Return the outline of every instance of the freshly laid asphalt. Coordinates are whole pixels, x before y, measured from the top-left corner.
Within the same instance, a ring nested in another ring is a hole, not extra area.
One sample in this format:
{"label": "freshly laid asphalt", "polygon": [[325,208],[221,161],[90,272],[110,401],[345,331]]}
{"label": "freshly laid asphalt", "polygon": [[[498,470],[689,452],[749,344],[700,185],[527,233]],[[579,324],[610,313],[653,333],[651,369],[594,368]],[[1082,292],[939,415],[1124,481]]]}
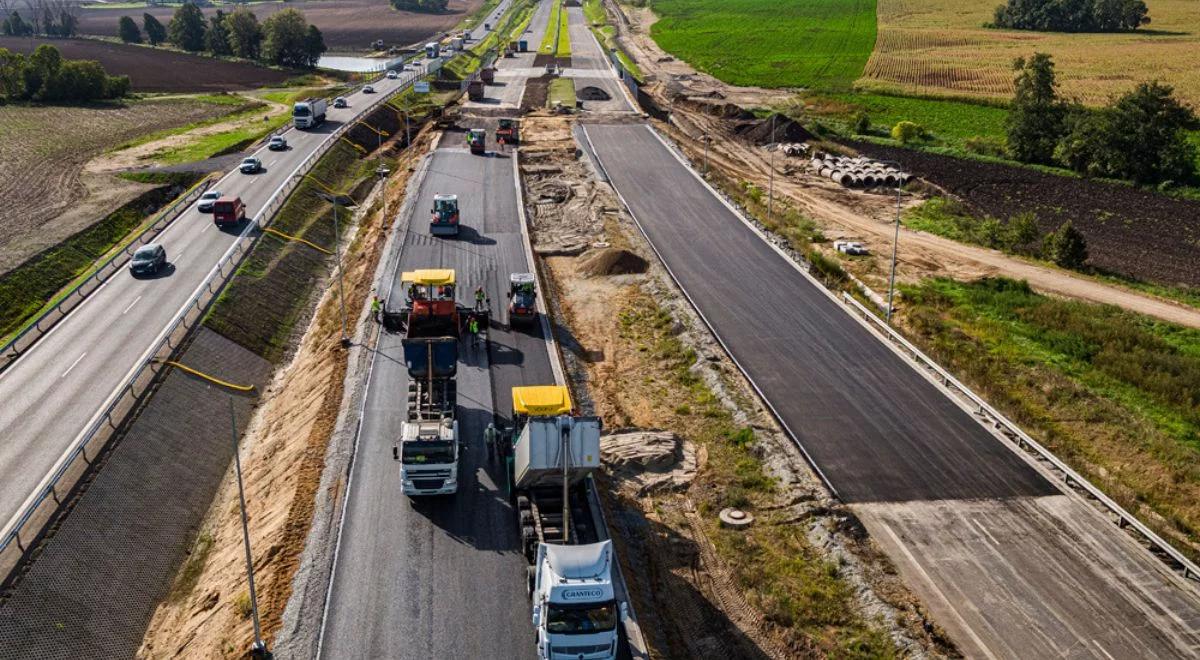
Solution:
{"label": "freshly laid asphalt", "polygon": [[993,498],[1058,493],[1051,484],[841,309],[737,217],[643,125],[589,125],[584,128],[602,165],[666,264],[785,423],[846,502]]}
{"label": "freshly laid asphalt", "polygon": [[[472,156],[463,147],[463,135],[451,133],[433,156],[410,217],[397,224],[406,234],[392,292],[393,301],[404,300],[398,273],[420,267],[455,268],[460,304],[469,305],[476,286],[484,285],[495,314],[489,332],[490,349],[461,346],[457,380],[459,432],[467,443],[461,458],[459,493],[449,497],[411,499],[403,494],[392,452],[403,419],[408,380],[399,334],[382,333],[376,349],[353,468],[322,644],[321,658],[531,658],[535,650],[524,581],[526,562],[520,553],[515,518],[504,491],[504,476],[498,465],[488,465],[481,434],[495,411],[503,424],[511,412],[511,386],[555,383],[540,326],[514,331],[508,329],[505,295],[509,273],[530,271],[524,252],[513,177],[513,160],[506,156]],[[459,194],[463,233],[457,238],[435,238],[428,234],[429,211],[435,193]]]}

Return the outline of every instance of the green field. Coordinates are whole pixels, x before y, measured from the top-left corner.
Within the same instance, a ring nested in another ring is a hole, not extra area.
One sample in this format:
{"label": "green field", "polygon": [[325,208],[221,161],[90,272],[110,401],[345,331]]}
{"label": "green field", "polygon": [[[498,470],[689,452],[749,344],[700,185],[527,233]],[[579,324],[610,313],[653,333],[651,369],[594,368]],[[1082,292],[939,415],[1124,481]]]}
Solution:
{"label": "green field", "polygon": [[874,47],[876,36],[876,2],[872,0],[794,0],[784,3],[777,0],[655,0],[651,5],[660,18],[650,33],[663,49],[730,84],[769,87],[803,87],[832,90],[849,90],[853,82],[861,76]]}

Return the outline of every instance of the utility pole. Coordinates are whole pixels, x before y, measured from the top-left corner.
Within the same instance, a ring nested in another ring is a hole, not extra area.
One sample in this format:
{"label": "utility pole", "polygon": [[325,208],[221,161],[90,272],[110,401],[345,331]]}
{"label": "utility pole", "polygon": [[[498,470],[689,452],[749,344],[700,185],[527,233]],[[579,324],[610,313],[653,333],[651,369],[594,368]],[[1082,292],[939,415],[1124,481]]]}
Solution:
{"label": "utility pole", "polygon": [[254,640],[250,653],[251,657],[257,660],[267,660],[273,657],[262,638],[260,618],[258,609],[251,548],[248,527],[248,521],[241,468],[233,396],[229,395],[229,403],[231,426],[231,434],[234,451],[236,480],[238,485],[241,519],[250,599],[254,634]]}
{"label": "utility pole", "polygon": [[776,121],[777,113],[772,115],[771,131],[770,160],[769,183],[768,206],[768,226],[771,226],[773,215],[773,187],[775,168],[774,164],[776,147],[775,143],[776,133]]}
{"label": "utility pole", "polygon": [[711,137],[708,133],[704,137],[704,175],[706,179],[709,171],[709,145],[711,141]]}
{"label": "utility pole", "polygon": [[348,348],[350,341],[347,332],[347,317],[344,287],[344,277],[342,265],[342,260],[340,248],[340,233],[338,219],[338,209],[339,205],[336,200],[333,203],[333,214],[335,233],[335,258],[338,272],[339,288],[339,296],[341,312],[341,345]]}
{"label": "utility pole", "polygon": [[891,263],[888,296],[888,303],[886,313],[886,323],[890,326],[892,317],[894,292],[897,258],[897,253],[901,214],[901,196],[902,176],[897,176],[897,183],[896,212],[892,257],[891,255]]}

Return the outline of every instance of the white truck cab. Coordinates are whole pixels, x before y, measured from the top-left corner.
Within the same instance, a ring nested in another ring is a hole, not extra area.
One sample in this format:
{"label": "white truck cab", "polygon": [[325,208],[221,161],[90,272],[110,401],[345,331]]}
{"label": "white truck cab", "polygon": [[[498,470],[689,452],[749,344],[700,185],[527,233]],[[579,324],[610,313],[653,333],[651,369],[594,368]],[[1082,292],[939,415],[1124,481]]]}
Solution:
{"label": "white truck cab", "polygon": [[611,541],[582,545],[559,545],[543,543],[539,545],[531,579],[532,621],[537,633],[538,657],[547,660],[611,660],[617,656],[618,628],[621,616],[613,588],[612,573],[613,551]]}
{"label": "white truck cab", "polygon": [[446,418],[439,420],[405,422],[402,427],[401,440],[395,456],[400,462],[400,474],[403,492],[409,496],[448,495],[456,492],[458,487],[457,472],[459,447],[458,442],[458,421]]}

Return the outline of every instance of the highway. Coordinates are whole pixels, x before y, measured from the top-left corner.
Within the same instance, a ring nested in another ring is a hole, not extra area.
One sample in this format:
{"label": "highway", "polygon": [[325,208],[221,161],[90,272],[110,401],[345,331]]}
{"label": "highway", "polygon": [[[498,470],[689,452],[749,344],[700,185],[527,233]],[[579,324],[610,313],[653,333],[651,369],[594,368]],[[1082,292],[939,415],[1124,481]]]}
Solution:
{"label": "highway", "polygon": [[1194,657],[1200,646],[1200,594],[1083,500],[1056,487],[1033,464],[1007,446],[852,317],[735,214],[645,125],[586,125],[587,144],[671,273],[791,433],[894,561],[907,582],[968,657],[1094,657],[1104,659],[1142,657]]}
{"label": "highway", "polygon": [[[530,658],[535,652],[525,592],[525,561],[519,552],[514,513],[506,499],[500,467],[487,465],[481,433],[495,411],[500,424],[511,414],[510,388],[518,384],[554,384],[548,352],[537,325],[531,332],[508,330],[505,306],[508,274],[531,271],[524,252],[515,189],[513,159],[499,156],[471,156],[463,147],[462,133],[447,133],[431,161],[410,216],[396,225],[406,233],[388,308],[404,304],[398,273],[425,266],[456,269],[460,304],[467,304],[476,286],[485,285],[495,317],[489,335],[489,349],[462,346],[458,376],[460,433],[467,443],[460,467],[460,487],[456,497],[411,499],[401,492],[398,466],[391,453],[402,423],[408,381],[399,335],[381,334],[372,363],[323,634],[321,658]],[[428,213],[434,193],[458,193],[464,232],[456,239],[428,235]]]}
{"label": "highway", "polygon": [[[136,279],[125,273],[117,273],[0,376],[0,438],[0,518],[7,532],[22,508],[112,398],[209,275],[220,258],[238,241],[241,228],[224,231],[213,226],[210,214],[201,214],[193,205],[155,239],[166,248],[169,266],[159,277]],[[212,188],[244,199],[248,217],[255,216],[300,164],[340,124],[354,120],[372,97],[359,92],[348,97],[349,108],[329,110],[327,122],[314,131],[287,130],[289,150],[278,153],[262,148],[253,153],[261,159],[266,171],[252,175],[229,173]],[[402,86],[417,73],[407,71],[401,79],[374,82],[378,95]]]}

